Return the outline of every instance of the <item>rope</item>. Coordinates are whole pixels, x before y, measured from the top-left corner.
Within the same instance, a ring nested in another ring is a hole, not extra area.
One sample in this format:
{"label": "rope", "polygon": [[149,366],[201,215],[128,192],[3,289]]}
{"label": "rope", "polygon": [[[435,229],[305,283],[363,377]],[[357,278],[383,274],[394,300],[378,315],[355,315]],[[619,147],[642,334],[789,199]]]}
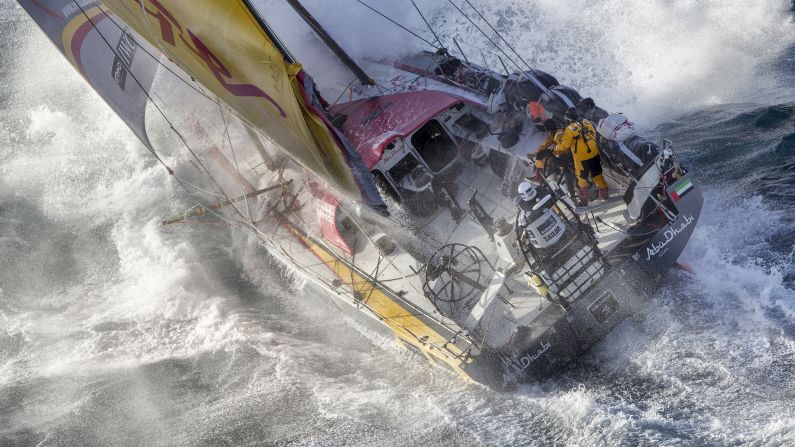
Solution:
{"label": "rope", "polygon": [[430,46],[438,49],[441,47],[436,47],[433,43],[422,37],[405,26],[402,25],[379,11],[365,3],[361,0],[355,0],[360,4],[364,6],[377,14],[410,34]]}
{"label": "rope", "polygon": [[[232,154],[236,172],[240,175],[242,175],[238,164],[235,150],[229,132],[229,121],[227,121],[223,108],[221,107],[219,102],[219,109],[222,119],[224,123],[224,133],[229,144],[230,150]],[[246,191],[242,184],[240,184],[242,194],[243,192],[244,202],[249,216],[249,220],[253,221],[254,219],[248,201],[248,196]],[[221,149],[223,149],[224,140],[222,138],[222,144]],[[233,207],[238,208],[234,204]]]}
{"label": "rope", "polygon": [[444,46],[438,36],[433,29],[417,5],[414,0],[411,0],[411,2],[414,7],[428,28],[429,30],[436,40],[438,44],[438,48],[444,48]]}
{"label": "rope", "polygon": [[[181,133],[177,130],[172,122],[150,94],[143,86],[137,78],[130,67],[124,62],[123,58],[119,58],[124,64],[130,75],[147,98],[170,128],[192,156],[200,168],[212,181],[226,200],[232,200],[229,196],[225,194],[219,183],[196,154]],[[78,2],[77,0],[71,0],[80,10],[83,15],[96,31],[111,51],[117,56],[119,55],[102,32],[100,32],[95,23]],[[168,171],[171,176],[175,177],[182,187],[190,194],[190,193],[184,185],[182,180],[176,177],[172,169],[166,165],[153,149],[147,145],[150,151],[155,157]],[[235,207],[235,210],[243,217],[241,212]],[[105,11],[100,8],[103,13],[107,15]],[[143,9],[142,1],[141,5]]]}
{"label": "rope", "polygon": [[[213,101],[211,97],[207,95],[201,90],[200,90],[195,87],[167,65],[161,62],[160,63],[160,58],[156,56],[151,53],[143,46],[139,45],[138,47],[158,64],[172,74],[182,82],[189,87],[201,95],[210,100]],[[124,33],[129,34],[126,29],[121,26],[113,17],[112,15],[107,15],[108,19],[121,31]],[[195,81],[192,77],[190,78]]]}
{"label": "rope", "polygon": [[[510,44],[494,27],[475,7],[469,0],[465,0],[466,2],[471,8],[495,33],[508,47],[518,58],[534,76],[538,76],[535,72],[516,50]],[[545,85],[540,85],[544,91],[548,90]]]}
{"label": "rope", "polygon": [[498,45],[487,34],[458,6],[451,0],[447,1],[464,17],[502,54],[520,71],[522,71],[521,67]]}
{"label": "rope", "polygon": [[[118,58],[123,63],[136,84],[147,97],[151,101],[149,94],[132,71],[130,67],[126,65],[123,58],[119,57],[116,51],[101,32],[97,28],[96,24],[77,1],[78,0],[72,0],[74,4],[78,7],[83,15],[97,32],[108,47]],[[163,167],[168,171],[169,175],[173,176],[174,174],[173,170],[163,161],[150,144],[144,144],[150,152]],[[159,107],[152,101],[157,110],[162,114]],[[103,14],[107,15],[107,12],[99,8]]]}

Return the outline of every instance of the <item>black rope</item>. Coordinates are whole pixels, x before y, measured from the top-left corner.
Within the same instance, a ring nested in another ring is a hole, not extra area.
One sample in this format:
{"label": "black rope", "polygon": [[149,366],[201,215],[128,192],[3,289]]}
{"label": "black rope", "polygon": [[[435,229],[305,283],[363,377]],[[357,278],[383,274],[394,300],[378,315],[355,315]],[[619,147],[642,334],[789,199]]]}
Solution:
{"label": "black rope", "polygon": [[[198,93],[211,101],[215,102],[215,100],[209,96],[203,91],[199,89],[193,85],[168,66],[162,63],[159,58],[151,53],[143,46],[139,45],[138,47],[145,53],[153,59],[157,64],[165,69],[189,87]],[[129,32],[123,27],[114,19],[112,15],[108,14],[107,17],[118,29],[124,33],[129,35]],[[194,79],[191,77],[192,81]]]}
{"label": "black rope", "polygon": [[[193,157],[201,168],[209,177],[221,193],[227,200],[232,200],[225,193],[216,180],[180,133],[148,92],[137,78],[134,73],[131,67],[124,62],[123,58],[119,57],[133,79],[164,120]],[[117,52],[104,35],[97,27],[95,23],[78,2],[77,0],[71,0],[77,6],[111,51],[117,56],[119,56]],[[173,171],[157,154],[152,147],[146,145],[149,150],[152,154],[168,171],[170,175],[174,176],[181,185],[185,188],[180,179],[174,175]],[[241,212],[235,208],[240,216],[245,219]],[[103,14],[108,14],[100,8]]]}
{"label": "black rope", "polygon": [[419,39],[428,45],[435,48],[440,49],[437,47],[432,43],[411,30],[392,19],[374,8],[360,0],[355,0],[359,3],[377,14],[415,37]]}
{"label": "black rope", "polygon": [[495,33],[508,47],[519,59],[534,76],[537,76],[535,72],[516,50],[512,46],[495,28],[475,7],[469,0],[465,0],[466,2],[471,8]]}
{"label": "black rope", "polygon": [[470,18],[464,11],[451,0],[447,1],[464,17],[502,54],[520,71],[522,71],[521,67],[492,39]]}
{"label": "black rope", "polygon": [[[123,58],[118,55],[113,47],[99,30],[94,22],[79,3],[75,0],[71,0],[77,6],[88,21],[97,32],[105,43],[124,65],[129,72],[132,78],[138,86],[144,93],[150,101],[152,101],[159,112],[160,110],[151,98],[146,90],[134,74],[130,67],[125,63]],[[162,160],[151,145],[151,144],[144,144],[150,152],[163,167],[165,167],[169,174],[173,176],[174,174],[173,170]],[[107,12],[99,8],[100,11],[107,16]]]}
{"label": "black rope", "polygon": [[411,2],[414,7],[428,28],[429,30],[436,40],[439,48],[444,48],[444,46],[441,41],[439,37],[435,32],[434,30],[421,11],[417,5],[414,0],[411,0]]}

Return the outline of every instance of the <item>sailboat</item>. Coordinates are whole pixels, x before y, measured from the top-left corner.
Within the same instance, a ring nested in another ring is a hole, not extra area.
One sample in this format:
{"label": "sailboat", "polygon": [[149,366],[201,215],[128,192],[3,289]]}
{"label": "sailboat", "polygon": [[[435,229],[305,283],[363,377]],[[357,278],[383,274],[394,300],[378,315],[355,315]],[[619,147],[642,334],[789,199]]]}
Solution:
{"label": "sailboat", "polygon": [[[516,69],[498,71],[441,48],[359,66],[297,0],[287,1],[360,81],[342,102],[328,103],[259,10],[247,0],[17,0],[73,66],[126,124],[169,174],[195,198],[196,206],[163,220],[164,226],[213,219],[245,230],[276,259],[306,276],[344,313],[392,335],[398,343],[467,380],[497,386],[533,381],[558,373],[642,307],[665,280],[691,236],[704,201],[697,185],[675,155],[670,141],[657,144],[642,136],[623,115],[606,112],[554,77],[511,58]],[[611,198],[580,205],[563,169],[537,172],[527,155],[544,141],[543,123],[550,120],[565,126],[564,113],[572,107],[594,122]],[[535,193],[531,202],[516,203],[517,187],[530,182]]]}

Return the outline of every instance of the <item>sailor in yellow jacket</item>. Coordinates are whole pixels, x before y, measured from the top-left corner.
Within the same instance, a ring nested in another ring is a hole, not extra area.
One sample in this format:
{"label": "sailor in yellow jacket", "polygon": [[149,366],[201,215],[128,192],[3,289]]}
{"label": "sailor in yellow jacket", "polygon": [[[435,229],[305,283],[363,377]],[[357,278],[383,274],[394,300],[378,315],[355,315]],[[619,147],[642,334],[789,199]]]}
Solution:
{"label": "sailor in yellow jacket", "polygon": [[563,132],[554,120],[548,119],[542,124],[547,133],[544,141],[537,149],[528,155],[528,157],[535,156],[535,177],[539,180],[543,173],[548,157],[552,156],[555,148],[562,140]]}
{"label": "sailor in yellow jacket", "polygon": [[560,181],[561,174],[567,189],[573,196],[575,189],[575,174],[573,168],[573,163],[570,151],[557,151],[556,147],[561,143],[563,135],[563,131],[553,119],[548,119],[542,124],[547,133],[544,142],[527,157],[535,158],[535,168],[534,177],[538,182],[542,182],[542,176],[552,176],[556,181]]}
{"label": "sailor in yellow jacket", "polygon": [[566,122],[569,123],[564,132],[560,143],[556,146],[555,153],[559,154],[569,150],[573,157],[579,191],[580,205],[588,205],[588,177],[590,177],[599,190],[599,197],[606,200],[609,196],[608,187],[602,174],[601,157],[597,146],[595,128],[589,120],[580,120],[577,110],[572,107],[567,110],[565,114]]}

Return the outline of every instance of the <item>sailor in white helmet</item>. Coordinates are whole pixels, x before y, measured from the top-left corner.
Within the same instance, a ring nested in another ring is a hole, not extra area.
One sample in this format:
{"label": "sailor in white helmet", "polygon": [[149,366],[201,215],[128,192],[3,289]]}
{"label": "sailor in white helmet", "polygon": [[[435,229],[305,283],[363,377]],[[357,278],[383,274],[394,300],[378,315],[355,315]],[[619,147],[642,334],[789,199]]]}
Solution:
{"label": "sailor in white helmet", "polygon": [[530,202],[534,200],[537,195],[536,187],[531,183],[527,181],[524,181],[519,184],[518,189],[518,194],[515,200],[517,206],[522,202]]}
{"label": "sailor in white helmet", "polygon": [[520,220],[520,224],[524,225],[530,222],[525,222],[527,217],[533,212],[533,207],[537,204],[539,193],[538,189],[543,187],[536,185],[528,181],[522,181],[518,187],[518,195],[514,198],[514,202],[521,212]]}
{"label": "sailor in white helmet", "polygon": [[520,211],[517,222],[518,227],[523,230],[523,237],[527,237],[528,242],[537,249],[544,250],[551,250],[561,239],[566,231],[566,225],[551,190],[544,184],[536,185],[530,182],[526,181],[520,184],[518,188],[518,194],[515,201]]}

